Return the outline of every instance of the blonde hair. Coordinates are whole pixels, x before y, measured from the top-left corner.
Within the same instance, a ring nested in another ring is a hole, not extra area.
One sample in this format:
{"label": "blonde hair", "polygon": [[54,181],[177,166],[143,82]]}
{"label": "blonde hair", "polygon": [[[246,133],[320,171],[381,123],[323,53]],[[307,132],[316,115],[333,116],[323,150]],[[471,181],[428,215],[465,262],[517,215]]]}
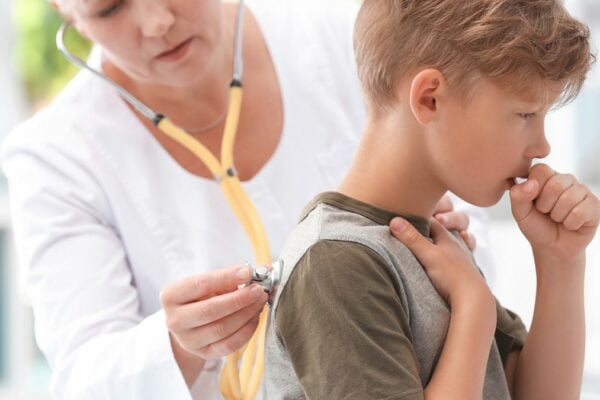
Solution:
{"label": "blonde hair", "polygon": [[479,77],[485,77],[512,93],[523,94],[533,91],[539,96],[549,81],[564,83],[564,88],[556,103],[564,104],[576,97],[595,58],[590,51],[588,27],[570,16],[558,0],[364,0],[354,30],[354,44],[359,74],[369,105],[377,111],[382,111],[395,103],[398,81],[408,73],[423,68],[435,68],[440,70],[450,85],[461,95],[468,95]]}

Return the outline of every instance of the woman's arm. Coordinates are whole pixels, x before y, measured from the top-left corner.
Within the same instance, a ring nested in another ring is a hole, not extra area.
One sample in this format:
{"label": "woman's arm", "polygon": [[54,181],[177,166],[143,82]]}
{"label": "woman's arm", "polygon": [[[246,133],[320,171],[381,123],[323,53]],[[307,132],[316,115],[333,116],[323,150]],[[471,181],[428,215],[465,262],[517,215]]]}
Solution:
{"label": "woman's arm", "polygon": [[[177,318],[187,319],[179,312],[194,309],[206,316],[214,315],[214,308],[226,309],[228,305],[218,304],[222,297],[207,298],[231,288],[233,280],[248,282],[247,276],[235,279],[235,268],[186,279],[165,289],[163,299],[167,307],[148,316],[142,314],[140,298],[143,291],[132,272],[126,247],[111,220],[111,208],[96,180],[74,155],[40,140],[28,140],[26,130],[12,134],[3,146],[3,167],[9,179],[12,219],[20,263],[26,268],[28,289],[35,318],[36,339],[53,370],[51,390],[55,397],[69,399],[91,398],[163,399],[168,398],[191,399],[189,388],[199,375],[204,363],[203,358],[174,344],[175,337],[188,349],[198,349],[181,336],[170,334],[167,324],[177,332]],[[202,334],[194,335],[196,343],[206,347],[219,340],[209,340],[212,331],[225,335],[236,325],[224,327],[220,317],[209,321]],[[234,292],[231,298],[225,297],[224,302],[231,305],[231,314],[252,302],[251,288]],[[230,349],[226,346],[216,346],[201,355],[217,359]],[[75,141],[70,148],[77,154],[85,147]],[[254,305],[258,311],[267,299],[259,299]],[[183,296],[183,303],[194,303],[180,306],[176,303]],[[235,338],[243,343],[244,339],[239,333]],[[247,330],[249,338],[253,330],[251,325]],[[168,294],[175,290],[178,296]],[[191,301],[200,298],[207,301]]]}

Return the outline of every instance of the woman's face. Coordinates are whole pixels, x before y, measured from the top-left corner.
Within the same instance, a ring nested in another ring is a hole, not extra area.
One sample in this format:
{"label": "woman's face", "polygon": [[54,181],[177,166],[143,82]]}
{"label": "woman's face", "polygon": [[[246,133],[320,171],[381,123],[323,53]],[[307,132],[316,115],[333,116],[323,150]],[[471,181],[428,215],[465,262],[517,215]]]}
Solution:
{"label": "woman's face", "polygon": [[108,60],[134,79],[159,84],[185,86],[196,80],[214,59],[217,47],[222,39],[223,25],[222,3],[218,0],[59,0],[60,10],[70,19],[84,36],[101,45]]}

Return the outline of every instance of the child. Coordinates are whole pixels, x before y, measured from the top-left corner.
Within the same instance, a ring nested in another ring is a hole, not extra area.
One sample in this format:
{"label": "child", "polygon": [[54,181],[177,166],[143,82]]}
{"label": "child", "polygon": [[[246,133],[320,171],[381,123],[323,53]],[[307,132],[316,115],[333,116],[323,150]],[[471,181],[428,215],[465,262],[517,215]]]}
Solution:
{"label": "child", "polygon": [[[306,209],[302,221],[289,239],[281,257],[284,265],[281,283],[273,303],[267,345],[267,396],[274,399],[511,399],[578,399],[584,353],[583,286],[586,248],[595,233],[600,217],[600,200],[572,176],[558,173],[542,163],[531,168],[533,159],[546,157],[550,150],[544,134],[544,117],[550,108],[576,97],[592,61],[587,28],[569,15],[558,0],[365,0],[356,22],[355,47],[359,73],[366,97],[369,117],[362,142],[352,166],[337,192],[320,194]],[[462,244],[431,217],[434,206],[447,190],[481,207],[495,204],[509,189],[514,217],[532,247],[538,279],[534,317],[529,335],[519,318],[498,304]],[[395,216],[395,233],[404,245],[392,239],[387,225]],[[515,178],[529,178],[517,185]]]}

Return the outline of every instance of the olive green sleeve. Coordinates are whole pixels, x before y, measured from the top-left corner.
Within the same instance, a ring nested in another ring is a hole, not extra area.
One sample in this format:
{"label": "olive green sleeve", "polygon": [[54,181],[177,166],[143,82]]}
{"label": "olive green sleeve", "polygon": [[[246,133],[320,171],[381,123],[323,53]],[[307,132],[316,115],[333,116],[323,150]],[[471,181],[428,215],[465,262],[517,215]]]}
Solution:
{"label": "olive green sleeve", "polygon": [[320,241],[311,247],[299,262],[284,289],[276,313],[276,332],[284,345],[307,398],[315,400],[322,399],[400,399],[404,400],[423,399],[423,390],[419,376],[417,359],[411,341],[410,327],[399,295],[401,289],[397,285],[384,261],[372,249],[357,243],[342,241]]}
{"label": "olive green sleeve", "polygon": [[505,365],[509,354],[513,351],[522,349],[524,345],[527,335],[527,329],[517,314],[501,306],[501,304],[496,299],[497,325],[495,335],[495,339],[502,359],[503,365]]}

